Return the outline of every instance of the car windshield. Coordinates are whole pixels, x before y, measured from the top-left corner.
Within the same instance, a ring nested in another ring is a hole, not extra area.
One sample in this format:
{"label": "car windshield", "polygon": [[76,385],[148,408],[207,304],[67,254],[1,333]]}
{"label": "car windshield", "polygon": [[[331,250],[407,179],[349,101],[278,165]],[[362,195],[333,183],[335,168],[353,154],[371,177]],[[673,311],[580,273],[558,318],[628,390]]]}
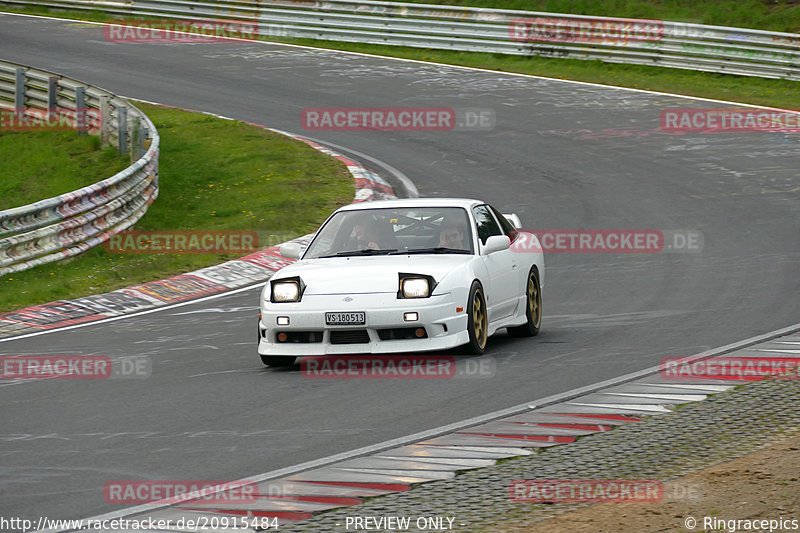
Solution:
{"label": "car windshield", "polygon": [[332,216],[316,235],[303,258],[337,257],[371,255],[410,254],[473,254],[473,238],[466,210],[458,207],[407,207],[403,208],[381,208],[341,211]]}

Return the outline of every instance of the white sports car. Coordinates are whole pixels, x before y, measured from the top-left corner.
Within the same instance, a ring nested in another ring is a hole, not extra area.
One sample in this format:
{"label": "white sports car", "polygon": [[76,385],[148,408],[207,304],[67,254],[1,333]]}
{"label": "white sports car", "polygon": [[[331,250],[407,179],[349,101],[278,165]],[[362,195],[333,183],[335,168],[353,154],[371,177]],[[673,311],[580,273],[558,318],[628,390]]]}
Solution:
{"label": "white sports car", "polygon": [[275,273],[261,292],[258,353],[267,366],[291,366],[297,357],[346,354],[415,352],[446,349],[464,345],[469,353],[483,354],[489,336],[504,327],[513,336],[532,336],[538,334],[542,317],[541,301],[545,275],[543,256],[536,235],[521,231],[517,215],[504,215],[482,201],[462,199],[408,199],[359,203],[340,208],[326,220],[304,252],[296,242],[281,245],[282,256],[301,259]]}

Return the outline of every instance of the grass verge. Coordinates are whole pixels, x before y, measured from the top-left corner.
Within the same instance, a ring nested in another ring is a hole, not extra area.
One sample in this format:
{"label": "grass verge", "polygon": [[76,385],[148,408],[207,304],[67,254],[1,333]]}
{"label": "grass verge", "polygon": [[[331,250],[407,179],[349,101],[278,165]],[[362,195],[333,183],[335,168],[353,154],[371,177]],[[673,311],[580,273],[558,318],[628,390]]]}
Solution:
{"label": "grass verge", "polygon": [[[456,65],[640,89],[789,109],[800,110],[800,100],[797,96],[799,82],[700,72],[677,69],[565,59],[437,50],[381,45],[371,45],[304,39],[271,38],[270,41]],[[649,18],[757,28],[774,31],[800,31],[800,2],[768,2],[761,0],[719,0],[715,2],[653,2],[645,0],[584,0],[579,2],[571,0],[439,0],[432,3],[534,10],[632,18]],[[44,15],[102,22],[120,19],[97,11],[58,10],[44,7],[17,9],[3,7],[5,11]]]}
{"label": "grass verge", "polygon": [[27,132],[0,132],[0,210],[26,205],[41,200],[76,190],[111,176],[129,166],[130,162],[128,155],[121,155],[112,147],[100,148],[99,136],[79,136],[70,131],[31,131]]}
{"label": "grass verge", "polygon": [[[305,144],[267,130],[236,121],[223,120],[207,115],[143,104],[137,104],[154,122],[161,137],[159,197],[135,229],[157,231],[186,230],[244,230],[257,232],[264,247],[313,231],[331,211],[352,201],[354,194],[353,179],[342,163],[313,149]],[[8,311],[46,302],[104,292],[146,281],[160,279],[235,258],[224,254],[112,254],[99,246],[73,259],[3,276],[0,280],[0,311]]]}

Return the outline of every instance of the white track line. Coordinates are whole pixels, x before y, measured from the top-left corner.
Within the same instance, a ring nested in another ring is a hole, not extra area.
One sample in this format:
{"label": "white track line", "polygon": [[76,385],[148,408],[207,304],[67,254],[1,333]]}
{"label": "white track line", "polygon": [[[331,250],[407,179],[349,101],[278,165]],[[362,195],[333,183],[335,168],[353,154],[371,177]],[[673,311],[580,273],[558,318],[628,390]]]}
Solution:
{"label": "white track line", "polygon": [[9,342],[56,332],[60,332],[73,329],[107,323],[123,319],[135,317],[152,313],[171,309],[218,298],[252,289],[266,282],[267,281],[260,281],[250,285],[220,293],[186,301],[137,312],[97,320],[78,324],[34,332],[12,337],[4,338],[0,338],[0,343]]}

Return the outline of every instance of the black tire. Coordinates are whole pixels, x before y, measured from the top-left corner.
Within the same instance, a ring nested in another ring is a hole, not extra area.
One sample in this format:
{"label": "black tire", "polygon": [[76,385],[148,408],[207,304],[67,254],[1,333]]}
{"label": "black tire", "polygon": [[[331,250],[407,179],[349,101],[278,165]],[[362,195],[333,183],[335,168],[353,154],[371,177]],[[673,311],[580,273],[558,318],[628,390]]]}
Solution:
{"label": "black tire", "polygon": [[534,266],[529,273],[525,294],[526,300],[526,315],[527,319],[526,323],[520,326],[507,328],[509,335],[513,337],[528,337],[538,335],[541,326],[542,316],[542,307],[541,290],[538,273]]}
{"label": "black tire", "polygon": [[296,357],[292,356],[268,356],[260,355],[262,361],[264,365],[271,367],[291,367],[295,365]]}
{"label": "black tire", "polygon": [[474,355],[480,355],[484,353],[487,344],[488,336],[488,315],[486,306],[486,302],[482,288],[478,281],[473,281],[470,291],[467,306],[469,342],[464,346],[464,350],[468,353]]}

